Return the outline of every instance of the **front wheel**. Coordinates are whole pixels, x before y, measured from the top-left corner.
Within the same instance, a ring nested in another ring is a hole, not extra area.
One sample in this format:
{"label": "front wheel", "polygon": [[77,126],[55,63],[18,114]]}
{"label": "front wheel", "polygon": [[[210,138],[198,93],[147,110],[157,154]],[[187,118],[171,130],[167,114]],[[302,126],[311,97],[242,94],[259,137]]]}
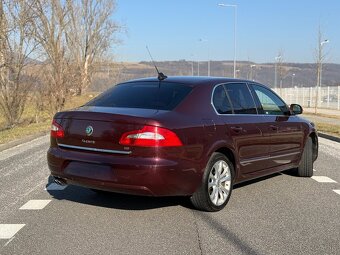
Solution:
{"label": "front wheel", "polygon": [[313,176],[313,142],[311,137],[308,137],[307,141],[305,145],[301,160],[299,165],[297,169],[297,175],[301,177],[309,177]]}
{"label": "front wheel", "polygon": [[202,183],[201,187],[190,197],[191,201],[195,208],[206,211],[218,211],[224,208],[228,202],[231,195],[233,182],[234,170],[233,164],[230,161],[224,154],[220,153],[213,153],[207,165],[203,176]]}

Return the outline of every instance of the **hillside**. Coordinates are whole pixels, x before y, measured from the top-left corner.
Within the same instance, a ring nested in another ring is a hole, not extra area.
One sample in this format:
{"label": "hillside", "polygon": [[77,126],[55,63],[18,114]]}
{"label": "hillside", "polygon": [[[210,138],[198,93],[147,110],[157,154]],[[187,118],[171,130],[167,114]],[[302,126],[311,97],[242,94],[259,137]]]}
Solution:
{"label": "hillside", "polygon": [[[96,72],[92,90],[100,91],[111,85],[122,81],[145,77],[156,76],[155,69],[151,62],[141,62],[137,63],[125,62],[124,63],[114,64],[107,66],[101,66]],[[282,87],[291,87],[293,82],[293,86],[300,86],[308,87],[316,85],[316,65],[309,63],[284,63],[282,67],[283,72]],[[247,79],[252,79],[270,86],[274,87],[275,68],[274,63],[256,63],[243,61],[237,63],[237,77]],[[155,62],[159,70],[169,76],[180,75],[188,76],[192,74],[192,69],[194,76],[198,75],[198,66],[197,62],[182,60],[178,61],[169,61]],[[322,81],[323,86],[336,86],[340,85],[340,64],[323,64]],[[211,76],[224,76],[233,77],[233,61],[211,61]],[[199,63],[199,75],[205,76],[208,75],[208,64],[206,60]],[[279,70],[277,74],[278,79],[277,84],[280,85]],[[254,65],[251,71],[251,65]],[[293,74],[295,74],[293,79]]]}

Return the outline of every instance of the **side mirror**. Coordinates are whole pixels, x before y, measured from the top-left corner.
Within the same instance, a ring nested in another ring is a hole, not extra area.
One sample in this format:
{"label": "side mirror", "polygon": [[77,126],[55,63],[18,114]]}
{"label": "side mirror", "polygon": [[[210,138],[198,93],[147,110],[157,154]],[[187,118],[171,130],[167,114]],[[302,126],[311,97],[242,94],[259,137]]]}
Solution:
{"label": "side mirror", "polygon": [[295,115],[301,114],[303,113],[303,109],[301,105],[297,104],[291,104],[290,107],[291,112]]}

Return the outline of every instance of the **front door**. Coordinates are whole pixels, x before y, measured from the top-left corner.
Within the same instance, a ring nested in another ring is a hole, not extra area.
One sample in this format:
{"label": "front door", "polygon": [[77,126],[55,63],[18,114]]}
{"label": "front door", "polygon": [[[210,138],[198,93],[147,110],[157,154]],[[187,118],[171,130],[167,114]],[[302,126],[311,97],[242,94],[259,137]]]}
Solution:
{"label": "front door", "polygon": [[271,138],[270,153],[269,158],[267,163],[269,167],[275,167],[277,166],[291,163],[299,159],[299,155],[301,151],[304,136],[303,131],[302,124],[297,121],[297,117],[289,114],[289,110],[287,106],[277,95],[267,88],[263,86],[255,84],[251,85],[261,105],[262,109],[260,109],[263,121],[262,126],[263,132],[269,133]]}

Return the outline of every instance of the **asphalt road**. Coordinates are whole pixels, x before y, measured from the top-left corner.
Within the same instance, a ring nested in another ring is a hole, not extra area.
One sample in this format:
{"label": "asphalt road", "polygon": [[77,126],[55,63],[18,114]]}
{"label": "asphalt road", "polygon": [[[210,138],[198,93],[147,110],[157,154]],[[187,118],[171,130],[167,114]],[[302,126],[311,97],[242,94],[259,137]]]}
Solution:
{"label": "asphalt road", "polygon": [[319,158],[315,164],[315,176],[323,176],[328,178],[299,178],[286,173],[274,175],[237,186],[234,190],[230,202],[224,210],[216,213],[207,213],[194,210],[185,198],[152,198],[113,194],[99,195],[87,189],[68,185],[64,190],[53,190],[48,178],[49,174],[46,162],[46,153],[49,141],[48,137],[44,136],[13,148],[0,152],[0,254],[224,254],[340,254],[340,144],[320,138],[320,151]]}

